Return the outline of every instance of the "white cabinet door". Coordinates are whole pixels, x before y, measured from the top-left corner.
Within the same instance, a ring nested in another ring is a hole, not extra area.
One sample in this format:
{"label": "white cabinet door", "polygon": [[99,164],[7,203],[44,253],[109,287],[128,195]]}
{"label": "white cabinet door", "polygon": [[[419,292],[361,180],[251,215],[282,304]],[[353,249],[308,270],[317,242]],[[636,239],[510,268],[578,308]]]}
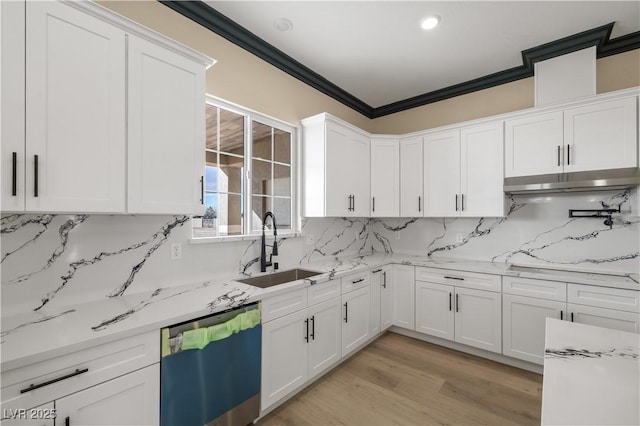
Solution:
{"label": "white cabinet door", "polygon": [[383,267],[382,273],[381,306],[380,313],[381,331],[388,329],[393,323],[393,269],[391,265]]}
{"label": "white cabinet door", "polygon": [[400,141],[400,217],[419,217],[423,216],[424,207],[423,188],[423,146],[422,137],[413,137],[415,138],[404,139]]}
{"label": "white cabinet door", "polygon": [[341,299],[337,297],[308,308],[307,314],[309,321],[308,375],[309,380],[313,378],[329,368],[339,361],[341,357]]}
{"label": "white cabinet door", "polygon": [[371,271],[370,292],[371,299],[370,306],[370,333],[372,336],[381,332],[381,298],[383,279],[383,268],[379,268]]}
{"label": "white cabinet door", "polygon": [[461,216],[480,217],[492,216],[497,217],[504,216],[504,196],[503,185],[504,181],[503,170],[503,122],[494,123],[462,129],[460,133],[460,161],[461,185],[460,206]]}
{"label": "white cabinet door", "polygon": [[525,360],[542,365],[544,360],[545,336],[545,328],[546,318],[564,319],[566,315],[566,303],[507,294],[503,294],[502,298],[503,304],[503,355]]}
{"label": "white cabinet door", "polygon": [[393,265],[393,284],[392,288],[393,292],[393,325],[411,330],[415,330],[415,305],[414,301],[415,295],[415,267],[406,265]]}
{"label": "white cabinet door", "polygon": [[69,419],[68,424],[75,425],[155,425],[159,424],[160,379],[159,364],[155,364],[119,377],[60,399],[55,402],[57,414],[57,419],[56,423],[65,424],[66,419]]}
{"label": "white cabinet door", "polygon": [[454,340],[454,314],[453,307],[454,287],[452,286],[419,281],[416,281],[415,313],[416,319],[416,331],[427,334],[450,340]]}
{"label": "white cabinet door", "polygon": [[60,2],[26,2],[26,115],[26,148],[21,173],[26,173],[26,211],[118,212],[125,211],[125,33],[118,28]]}
{"label": "white cabinet door", "polygon": [[565,110],[564,117],[565,172],[608,169],[638,166],[638,145],[637,140],[638,128],[636,106],[637,101],[634,97],[569,109]]}
{"label": "white cabinet door", "polygon": [[501,293],[455,287],[455,341],[461,343],[494,352],[501,353],[501,336],[502,332],[501,311]]}
{"label": "white cabinet door", "polygon": [[128,211],[132,213],[203,214],[203,184],[205,144],[205,67],[169,50],[129,35],[128,117]]}
{"label": "white cabinet door", "polygon": [[460,134],[458,130],[431,134],[424,137],[424,171],[423,175],[424,181],[424,206],[425,216],[445,217],[458,216],[460,207]]}
{"label": "white cabinet door", "polygon": [[326,122],[325,126],[326,160],[324,173],[326,177],[326,186],[324,191],[325,203],[325,213],[327,217],[344,216],[350,216],[352,212],[351,209],[351,201],[352,189],[350,180],[353,176],[349,176],[348,172],[352,167],[352,160],[350,157],[350,141],[352,138],[352,131],[332,122]]}
{"label": "white cabinet door", "polygon": [[600,327],[615,329],[635,333],[640,333],[640,314],[603,308],[573,304],[567,304],[567,309],[569,313],[569,321],[592,325]]}
{"label": "white cabinet door", "polygon": [[308,345],[306,341],[307,331],[307,310],[304,309],[283,317],[262,324],[262,353],[261,376],[261,408],[264,410],[307,381]]}
{"label": "white cabinet door", "polygon": [[367,286],[342,295],[342,356],[346,356],[357,349],[369,339],[370,335],[370,288],[368,284]]}
{"label": "white cabinet door", "polygon": [[375,139],[371,141],[370,151],[371,161],[371,217],[398,217],[400,213],[399,204],[400,177],[399,140]]}
{"label": "white cabinet door", "polygon": [[510,177],[563,172],[563,111],[549,112],[505,121],[505,176]]}
{"label": "white cabinet door", "polygon": [[2,173],[0,180],[2,181],[1,202],[2,211],[24,211],[25,207],[25,58],[25,3],[15,1],[1,1],[0,6],[1,18],[0,27],[1,83],[0,103],[1,123],[0,129]]}
{"label": "white cabinet door", "polygon": [[368,217],[370,213],[370,145],[369,139],[359,134],[354,134],[349,144],[349,150],[350,154],[348,158],[350,165],[345,176],[345,181],[341,182],[342,186],[346,182],[350,182],[352,190],[353,199],[352,210],[350,216],[359,217]]}

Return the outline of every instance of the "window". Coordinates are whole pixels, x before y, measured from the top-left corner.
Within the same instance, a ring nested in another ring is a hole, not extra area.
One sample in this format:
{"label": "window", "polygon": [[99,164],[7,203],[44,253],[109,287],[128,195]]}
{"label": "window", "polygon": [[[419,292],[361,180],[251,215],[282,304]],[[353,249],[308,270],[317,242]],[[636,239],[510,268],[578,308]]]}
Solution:
{"label": "window", "polygon": [[[205,178],[205,215],[194,220],[194,237],[211,237],[256,234],[261,232],[263,215],[270,210],[275,215],[279,232],[294,229],[294,185],[293,154],[294,128],[259,114],[226,104],[208,97],[206,107],[206,155]],[[268,229],[272,226],[269,220]]]}

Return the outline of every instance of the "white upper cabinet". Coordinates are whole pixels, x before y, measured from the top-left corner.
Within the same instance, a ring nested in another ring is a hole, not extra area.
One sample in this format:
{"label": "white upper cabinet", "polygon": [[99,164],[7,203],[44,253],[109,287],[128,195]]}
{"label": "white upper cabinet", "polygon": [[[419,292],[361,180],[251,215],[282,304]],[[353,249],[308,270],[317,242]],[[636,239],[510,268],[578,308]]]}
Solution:
{"label": "white upper cabinet", "polygon": [[459,130],[448,131],[430,134],[424,137],[424,202],[425,216],[440,217],[459,216],[461,203],[460,190],[460,134]]}
{"label": "white upper cabinet", "polygon": [[211,60],[187,48],[146,29],[92,2],[17,2],[2,2],[2,158],[3,166],[2,210],[7,211],[110,213],[160,213],[179,214],[198,213],[201,189],[199,180],[204,168],[204,73]]}
{"label": "white upper cabinet", "polygon": [[[2,189],[4,210],[62,212],[124,212],[125,203],[125,33],[120,29],[59,2],[29,2],[23,3],[11,2],[6,9],[3,1],[3,12],[7,11],[11,20],[8,30],[16,34],[7,34],[3,26],[3,163],[12,165],[3,169],[10,173],[3,176],[3,181],[13,183]],[[9,48],[5,55],[5,41],[16,40],[16,45]],[[23,63],[4,62],[15,58],[23,54]],[[24,106],[24,115],[19,111],[20,105]]]}
{"label": "white upper cabinet", "polygon": [[638,128],[636,106],[636,98],[627,98],[564,110],[564,146],[566,144],[564,172],[568,172],[633,167],[638,167],[638,151],[637,136]]}
{"label": "white upper cabinet", "polygon": [[303,133],[303,215],[309,217],[368,217],[370,210],[370,168],[369,137],[350,126],[326,114],[321,114],[302,121]]}
{"label": "white upper cabinet", "polygon": [[483,216],[504,216],[503,174],[502,167],[503,162],[502,145],[503,137],[502,122],[494,122],[476,126],[430,134],[424,137],[424,182],[425,216],[445,217],[458,216],[478,217]]}
{"label": "white upper cabinet", "polygon": [[627,97],[539,114],[535,114],[505,121],[505,176],[508,177],[633,167],[638,167],[638,138],[637,97]]}
{"label": "white upper cabinet", "polygon": [[418,217],[423,216],[424,209],[423,186],[423,142],[421,136],[400,140],[400,217]]}
{"label": "white upper cabinet", "polygon": [[499,217],[504,215],[504,198],[503,186],[504,178],[502,165],[503,161],[503,126],[501,121],[462,129],[460,137],[460,189],[461,195],[460,216],[480,217],[484,216]]}
{"label": "white upper cabinet", "polygon": [[162,47],[136,37],[129,37],[129,67],[128,90],[129,95],[128,122],[128,211],[132,213],[203,214],[203,183],[205,144],[205,68],[200,64]]}
{"label": "white upper cabinet", "polygon": [[397,139],[372,139],[370,148],[371,164],[371,217],[398,217],[400,213],[399,202],[400,196],[399,192],[400,188],[400,161],[399,157],[400,153],[399,142]]}

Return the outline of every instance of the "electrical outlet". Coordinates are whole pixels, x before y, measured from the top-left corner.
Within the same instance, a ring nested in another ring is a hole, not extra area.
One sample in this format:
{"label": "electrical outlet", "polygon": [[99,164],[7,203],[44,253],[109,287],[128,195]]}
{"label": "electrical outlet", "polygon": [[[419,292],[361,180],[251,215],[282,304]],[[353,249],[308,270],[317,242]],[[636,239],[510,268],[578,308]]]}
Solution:
{"label": "electrical outlet", "polygon": [[171,260],[177,260],[182,259],[182,247],[181,243],[172,243],[171,246]]}
{"label": "electrical outlet", "polygon": [[463,241],[463,235],[460,233],[456,233],[456,243],[462,243]]}
{"label": "electrical outlet", "polygon": [[395,231],[394,234],[395,234],[395,238],[396,240],[400,240],[400,233],[399,231]]}
{"label": "electrical outlet", "polygon": [[305,241],[306,245],[313,245],[314,243],[314,235],[312,234],[307,234],[305,237]]}

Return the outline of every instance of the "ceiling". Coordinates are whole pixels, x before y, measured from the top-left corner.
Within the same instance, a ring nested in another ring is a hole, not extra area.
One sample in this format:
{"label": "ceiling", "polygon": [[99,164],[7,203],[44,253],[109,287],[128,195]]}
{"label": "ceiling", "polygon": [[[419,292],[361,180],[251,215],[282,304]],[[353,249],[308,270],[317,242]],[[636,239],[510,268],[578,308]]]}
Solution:
{"label": "ceiling", "polygon": [[[614,22],[609,39],[633,35],[634,49],[640,46],[640,1],[332,1],[227,1],[205,0],[206,5],[243,27],[251,33],[288,56],[328,81],[366,107],[374,109],[515,68],[523,65],[523,51]],[[441,24],[429,32],[420,28],[420,20],[431,13],[441,16]],[[279,18],[289,18],[294,25],[290,31],[278,31],[273,23]]]}

